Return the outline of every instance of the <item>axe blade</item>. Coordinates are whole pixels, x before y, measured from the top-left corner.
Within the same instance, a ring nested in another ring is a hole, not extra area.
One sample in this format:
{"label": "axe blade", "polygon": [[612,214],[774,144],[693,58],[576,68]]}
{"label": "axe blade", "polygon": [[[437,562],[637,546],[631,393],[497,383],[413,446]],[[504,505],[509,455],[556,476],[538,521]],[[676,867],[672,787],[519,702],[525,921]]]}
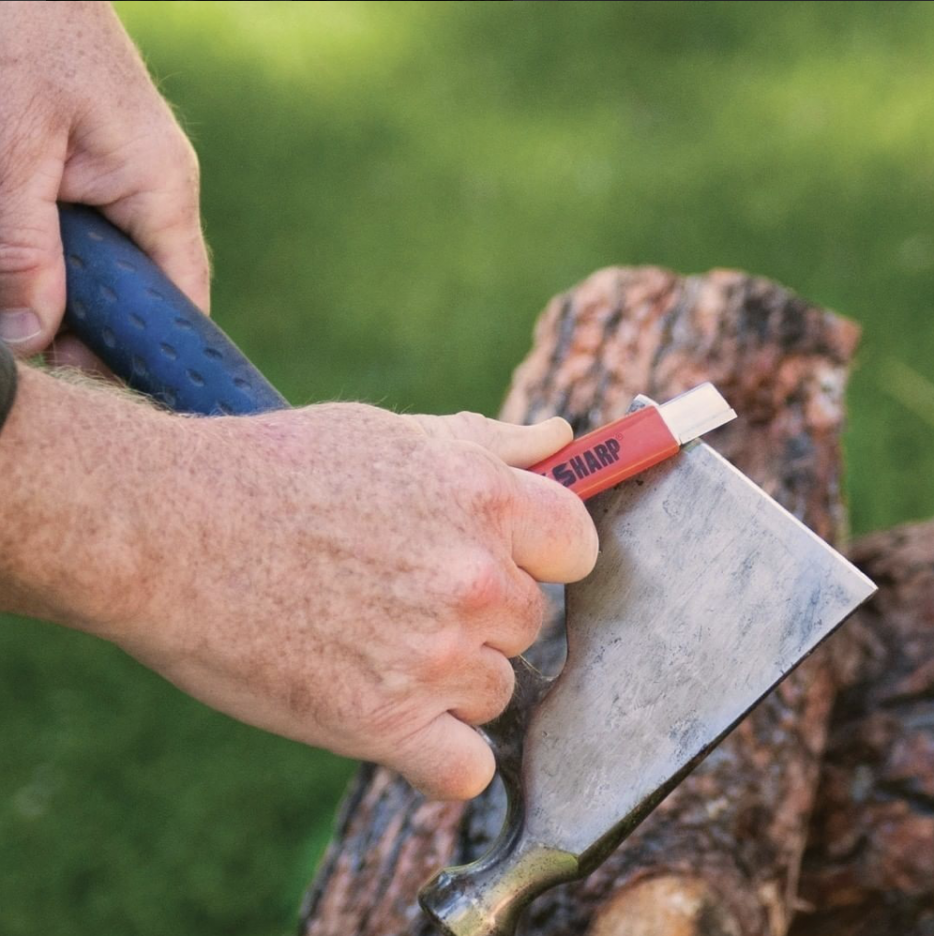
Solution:
{"label": "axe blade", "polygon": [[[523,746],[520,789],[511,790],[506,826],[489,853],[471,865],[443,870],[421,893],[422,904],[450,936],[509,936],[522,909],[538,893],[557,883],[584,876],[599,864],[749,710],[876,590],[869,579],[706,444],[697,441],[674,458],[589,502],[600,535],[601,553],[594,573],[567,589],[568,661],[530,717]],[[529,670],[518,667],[517,676],[530,679]]]}

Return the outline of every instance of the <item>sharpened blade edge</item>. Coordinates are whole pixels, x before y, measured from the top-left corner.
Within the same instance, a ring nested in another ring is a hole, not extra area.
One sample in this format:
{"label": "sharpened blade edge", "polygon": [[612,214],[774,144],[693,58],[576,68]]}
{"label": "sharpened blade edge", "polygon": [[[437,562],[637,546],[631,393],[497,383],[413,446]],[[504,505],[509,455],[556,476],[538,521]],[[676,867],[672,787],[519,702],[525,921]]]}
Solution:
{"label": "sharpened blade edge", "polygon": [[531,721],[524,765],[528,833],[538,843],[589,858],[592,851],[615,846],[731,728],[876,589],[869,579],[712,449],[698,441],[668,463],[645,472],[643,485],[624,485],[595,499],[592,508],[603,545],[596,574],[568,589],[569,664]]}

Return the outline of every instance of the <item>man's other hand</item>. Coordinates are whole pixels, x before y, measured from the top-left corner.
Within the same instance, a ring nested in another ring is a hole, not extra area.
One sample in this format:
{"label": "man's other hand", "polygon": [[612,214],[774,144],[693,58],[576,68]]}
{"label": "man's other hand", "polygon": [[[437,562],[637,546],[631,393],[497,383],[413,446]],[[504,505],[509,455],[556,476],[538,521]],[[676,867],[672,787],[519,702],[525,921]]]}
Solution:
{"label": "man's other hand", "polygon": [[[0,11],[0,338],[21,354],[30,355],[48,349],[58,334],[65,303],[65,271],[56,202],[61,201],[96,205],[114,223],[124,230],[202,310],[209,311],[209,264],[200,225],[198,164],[193,148],[153,84],[138,53],[107,2],[3,2]],[[93,357],[76,340],[65,335],[53,350],[56,361],[94,367]]]}

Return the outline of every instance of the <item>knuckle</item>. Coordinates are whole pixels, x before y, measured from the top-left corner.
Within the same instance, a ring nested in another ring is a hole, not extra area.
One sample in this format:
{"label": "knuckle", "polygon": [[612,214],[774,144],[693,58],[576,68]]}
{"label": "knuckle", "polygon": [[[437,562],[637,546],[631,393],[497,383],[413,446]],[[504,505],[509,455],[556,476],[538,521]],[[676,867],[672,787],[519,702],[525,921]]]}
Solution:
{"label": "knuckle", "polygon": [[198,184],[188,175],[180,174],[170,185],[161,206],[163,210],[163,222],[162,227],[169,229],[176,228],[190,228],[199,223],[200,210]]}
{"label": "knuckle", "polygon": [[463,649],[457,636],[454,632],[446,630],[435,634],[424,641],[414,654],[414,667],[421,682],[437,685],[448,680],[452,674],[457,673],[463,664]]}
{"label": "knuckle", "polygon": [[192,193],[197,193],[200,188],[200,179],[201,175],[199,159],[197,153],[187,137],[183,136],[179,158],[180,174],[183,186]]}
{"label": "knuckle", "polygon": [[188,137],[183,134],[182,139],[183,157],[188,171],[191,176],[196,179],[200,178],[201,173],[199,156],[195,148]]}
{"label": "knuckle", "polygon": [[522,653],[535,642],[539,634],[544,620],[545,604],[545,599],[540,589],[533,584],[526,591],[517,616],[518,618],[517,638],[520,642],[517,652]]}
{"label": "knuckle", "polygon": [[26,275],[38,272],[48,264],[51,250],[39,233],[25,229],[17,231],[10,236],[0,233],[0,276],[9,276]]}
{"label": "knuckle", "polygon": [[486,418],[481,414],[472,411],[462,410],[450,416],[451,426],[457,437],[469,440],[474,440],[481,437],[486,427]]}
{"label": "knuckle", "polygon": [[508,657],[516,656],[526,651],[536,640],[540,632],[544,618],[545,598],[537,585],[529,578],[528,583],[520,583],[507,600],[507,607],[504,612],[491,616],[491,628],[486,641],[489,646],[495,648]]}
{"label": "knuckle", "polygon": [[480,553],[470,561],[462,563],[458,573],[451,579],[451,603],[456,610],[468,613],[491,611],[502,605],[506,597],[506,586],[505,577],[501,565],[489,553]]}
{"label": "knuckle", "polygon": [[515,688],[515,675],[512,666],[504,656],[499,655],[499,663],[491,667],[487,684],[487,693],[489,704],[489,714],[485,721],[491,720],[501,714],[509,704]]}
{"label": "knuckle", "polygon": [[141,154],[121,154],[115,165],[115,170],[122,180],[121,187],[129,192],[134,191],[144,195],[158,196],[160,207],[169,207],[171,216],[184,212],[181,220],[187,220],[196,210],[197,197],[200,189],[200,165],[196,152],[188,139],[173,121],[159,132],[154,143],[148,143]]}
{"label": "knuckle", "polygon": [[412,724],[421,726],[422,712],[416,697],[373,700],[371,704],[358,705],[355,713],[348,712],[340,721],[341,734],[353,734],[364,740],[357,748],[354,755],[373,760],[382,760],[391,756],[412,734]]}
{"label": "knuckle", "polygon": [[514,691],[515,677],[512,666],[503,654],[490,648],[485,648],[482,668],[477,669],[471,681],[471,693],[453,713],[470,725],[483,725],[498,717],[507,707]]}
{"label": "knuckle", "polygon": [[456,490],[465,509],[472,514],[484,516],[499,515],[507,509],[512,497],[511,478],[507,469],[491,454],[473,443],[462,443],[462,449],[452,476],[455,480]]}

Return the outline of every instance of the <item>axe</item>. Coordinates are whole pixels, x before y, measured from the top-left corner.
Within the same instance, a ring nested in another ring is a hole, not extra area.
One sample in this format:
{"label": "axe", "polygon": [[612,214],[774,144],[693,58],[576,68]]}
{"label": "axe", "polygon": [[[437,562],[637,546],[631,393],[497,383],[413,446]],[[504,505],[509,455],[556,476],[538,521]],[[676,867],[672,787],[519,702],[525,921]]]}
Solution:
{"label": "axe", "polygon": [[[493,747],[509,801],[503,829],[488,853],[471,865],[444,869],[421,890],[420,903],[448,936],[510,936],[524,907],[547,887],[588,875],[757,703],[876,589],[870,580],[697,437],[733,415],[709,385],[659,407],[645,397],[637,398],[628,417],[575,443],[536,468],[585,495],[600,536],[601,550],[594,573],[566,590],[568,660],[559,676],[548,680],[521,659],[515,661],[516,691],[507,711],[482,729]],[[287,407],[286,402],[212,321],[201,314],[128,239],[90,208],[62,207],[61,224],[68,279],[67,320],[72,331],[130,385],[178,411],[205,414],[248,414]],[[619,484],[638,470],[639,478]]]}

